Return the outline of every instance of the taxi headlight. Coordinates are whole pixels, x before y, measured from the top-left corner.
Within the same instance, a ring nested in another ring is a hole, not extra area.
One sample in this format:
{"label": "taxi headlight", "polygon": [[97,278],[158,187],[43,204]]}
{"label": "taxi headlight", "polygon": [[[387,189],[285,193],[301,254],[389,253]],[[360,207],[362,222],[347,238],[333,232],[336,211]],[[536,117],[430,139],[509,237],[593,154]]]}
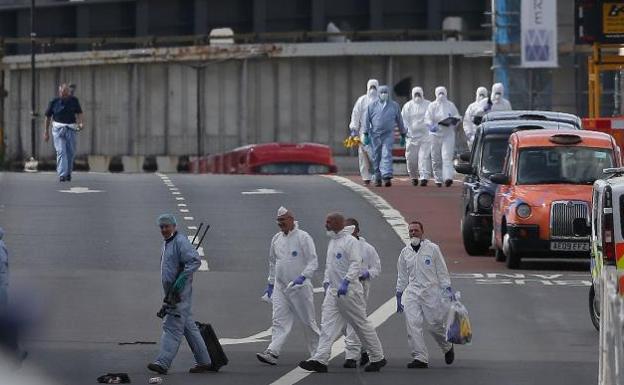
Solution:
{"label": "taxi headlight", "polygon": [[520,203],[516,208],[516,214],[521,218],[528,218],[531,214],[531,209],[529,205],[525,203]]}
{"label": "taxi headlight", "polygon": [[493,199],[492,195],[487,193],[483,193],[478,196],[477,200],[478,206],[485,209],[489,209],[492,207]]}

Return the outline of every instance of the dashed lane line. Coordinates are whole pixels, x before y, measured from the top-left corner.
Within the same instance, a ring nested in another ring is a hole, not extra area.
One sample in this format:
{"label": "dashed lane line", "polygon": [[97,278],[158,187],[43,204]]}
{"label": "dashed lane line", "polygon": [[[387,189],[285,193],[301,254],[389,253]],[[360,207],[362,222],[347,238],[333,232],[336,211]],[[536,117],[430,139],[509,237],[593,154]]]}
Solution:
{"label": "dashed lane line", "polygon": [[[185,201],[185,197],[179,196],[182,194],[169,177],[163,174],[157,173],[155,174],[160,177],[161,181],[168,187],[170,192],[176,201]],[[201,259],[201,263],[199,271],[209,271],[207,260],[206,261],[203,247],[198,247],[197,251]],[[177,208],[181,214],[186,214],[190,213],[190,211],[185,203],[177,203]],[[187,230],[197,232],[198,230],[197,226],[191,225],[187,225]],[[194,216],[183,216],[184,221],[194,221]],[[190,241],[193,241],[193,236],[188,236]]]}

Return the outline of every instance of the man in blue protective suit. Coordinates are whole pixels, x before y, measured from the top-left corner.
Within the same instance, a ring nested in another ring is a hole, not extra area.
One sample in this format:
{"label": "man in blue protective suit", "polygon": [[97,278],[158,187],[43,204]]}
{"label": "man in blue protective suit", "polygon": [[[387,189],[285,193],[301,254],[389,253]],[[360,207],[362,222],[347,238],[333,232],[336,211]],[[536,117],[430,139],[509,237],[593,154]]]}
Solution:
{"label": "man in blue protective suit", "polygon": [[394,140],[394,128],[398,127],[401,134],[401,146],[405,146],[406,131],[401,114],[401,109],[398,103],[390,99],[388,87],[386,85],[379,87],[379,99],[369,104],[367,111],[366,124],[364,128],[364,145],[370,144],[372,148],[372,155],[373,169],[375,177],[375,185],[380,188],[383,179],[386,187],[390,187],[393,175],[392,152],[392,148]]}
{"label": "man in blue protective suit", "polygon": [[177,232],[175,216],[169,214],[163,214],[157,220],[164,240],[161,261],[161,279],[166,297],[179,297],[179,302],[173,304],[169,303],[163,323],[163,332],[160,343],[160,351],[154,362],[148,365],[148,369],[161,374],[166,374],[178,350],[183,336],[185,337],[195,357],[196,365],[190,369],[190,373],[200,373],[210,371],[214,371],[206,345],[192,317],[191,310],[192,282],[193,274],[201,265],[200,257],[186,236]]}

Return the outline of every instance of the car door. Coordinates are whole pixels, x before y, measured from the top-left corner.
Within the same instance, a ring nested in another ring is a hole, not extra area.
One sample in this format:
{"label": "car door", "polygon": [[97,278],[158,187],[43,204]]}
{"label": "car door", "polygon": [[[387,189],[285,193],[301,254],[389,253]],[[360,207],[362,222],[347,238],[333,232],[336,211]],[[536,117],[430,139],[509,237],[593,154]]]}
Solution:
{"label": "car door", "polygon": [[471,152],[470,162],[473,172],[465,177],[462,192],[462,217],[468,211],[474,211],[472,204],[479,180],[478,172],[478,167],[482,150],[482,146],[484,134],[482,130],[478,128]]}
{"label": "car door", "polygon": [[[502,247],[502,235],[501,231],[502,225],[502,218],[506,209],[509,205],[511,197],[510,198],[511,185],[498,185],[495,196],[493,208],[493,224],[495,240],[496,244],[500,247]],[[510,138],[504,164],[503,173],[508,176],[511,183],[511,177],[514,172],[514,162],[515,156],[513,144],[513,140]]]}

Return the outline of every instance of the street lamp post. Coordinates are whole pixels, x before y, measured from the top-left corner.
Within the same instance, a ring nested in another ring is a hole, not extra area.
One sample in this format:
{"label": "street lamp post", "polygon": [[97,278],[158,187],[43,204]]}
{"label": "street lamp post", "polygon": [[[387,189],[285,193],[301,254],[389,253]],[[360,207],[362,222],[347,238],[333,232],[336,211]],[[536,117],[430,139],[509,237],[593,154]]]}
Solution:
{"label": "street lamp post", "polygon": [[35,56],[36,43],[35,22],[35,0],[31,0],[30,9],[30,31],[31,47],[31,93],[30,97],[31,101],[31,156],[28,162],[26,162],[25,169],[28,171],[36,171],[38,164],[36,160],[36,121],[37,117],[36,108],[36,91]]}

